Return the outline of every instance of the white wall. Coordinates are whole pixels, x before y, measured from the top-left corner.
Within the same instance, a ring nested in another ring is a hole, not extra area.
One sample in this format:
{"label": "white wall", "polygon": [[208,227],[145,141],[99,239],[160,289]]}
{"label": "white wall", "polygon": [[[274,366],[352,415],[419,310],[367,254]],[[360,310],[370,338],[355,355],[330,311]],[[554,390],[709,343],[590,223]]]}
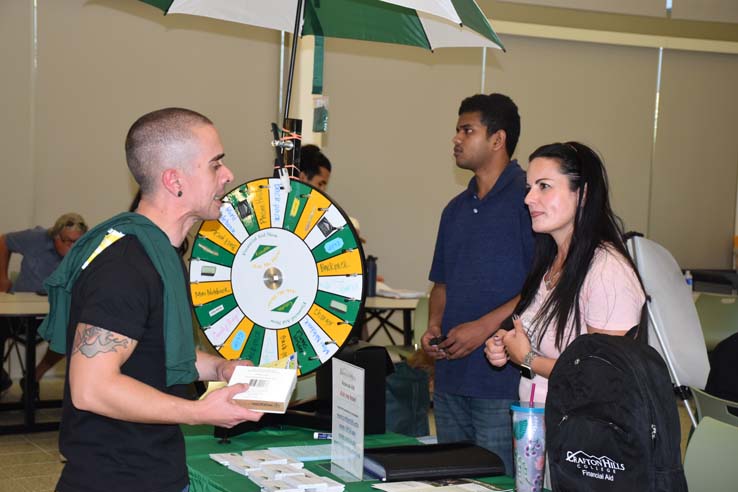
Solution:
{"label": "white wall", "polygon": [[[156,9],[137,1],[79,0],[41,1],[35,14],[32,1],[6,0],[0,3],[0,64],[3,68],[3,90],[0,95],[0,145],[3,150],[3,192],[0,196],[0,232],[41,224],[49,225],[58,214],[72,209],[81,213],[93,224],[127,207],[135,189],[124,164],[123,139],[129,125],[144,112],[170,105],[188,106],[210,116],[221,131],[229,163],[238,183],[272,173],[269,123],[277,118],[280,35],[273,31],[189,16],[164,16]],[[480,49],[448,49],[430,53],[414,48],[330,39],[326,41],[325,94],[330,97],[330,129],[322,144],[335,167],[329,194],[361,223],[367,251],[379,257],[380,271],[391,286],[425,289],[438,220],[444,204],[464,187],[471,176],[455,168],[451,155],[451,140],[461,99],[480,90]],[[631,230],[650,228],[673,248],[687,241],[692,223],[682,223],[664,235],[651,223],[676,181],[662,178],[656,195],[651,176],[657,49],[502,35],[509,52],[488,52],[486,90],[509,93],[520,107],[524,127],[517,155],[523,164],[536,146],[559,139],[578,139],[602,152],[611,178],[613,205]],[[709,243],[706,255],[697,255],[694,248],[677,248],[680,262],[689,267],[726,266],[725,244]],[[700,219],[705,227],[732,236],[736,176],[730,174],[731,186],[720,192],[726,205],[719,224]],[[710,159],[735,169],[737,140],[722,136],[721,156]],[[709,63],[710,77],[718,80],[734,71],[737,56],[724,54],[719,63]],[[686,176],[683,171],[695,168],[694,158],[677,152],[670,160],[668,176]],[[733,114],[738,104],[734,91],[723,91],[720,102],[725,114]],[[676,142],[662,141],[667,149],[686,143],[677,133]],[[699,121],[700,130],[709,131],[710,121]],[[39,42],[34,52],[34,31]]]}
{"label": "white wall", "polygon": [[72,210],[80,212],[92,225],[127,207],[136,189],[125,166],[123,147],[125,133],[135,119],[146,112],[166,106],[185,106],[209,115],[219,129],[226,151],[226,160],[239,182],[266,174],[272,167],[269,126],[277,114],[279,36],[277,32],[186,16],[164,17],[161,12],[140,2],[68,0],[38,3],[37,57],[33,57],[33,4],[22,0],[0,2],[0,61],[6,81],[0,99],[3,110],[0,119],[0,144],[5,151],[3,160],[4,192],[0,196],[0,230],[6,231],[37,224],[49,226],[59,214]]}

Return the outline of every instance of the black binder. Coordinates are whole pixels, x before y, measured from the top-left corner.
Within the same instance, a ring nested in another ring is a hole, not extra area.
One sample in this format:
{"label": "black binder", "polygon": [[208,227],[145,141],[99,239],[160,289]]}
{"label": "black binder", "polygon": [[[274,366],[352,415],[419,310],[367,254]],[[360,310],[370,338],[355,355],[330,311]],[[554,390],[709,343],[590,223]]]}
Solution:
{"label": "black binder", "polygon": [[365,449],[364,464],[365,470],[383,481],[423,480],[428,479],[486,477],[505,474],[504,463],[496,454],[486,449],[470,443],[453,443],[401,446]]}

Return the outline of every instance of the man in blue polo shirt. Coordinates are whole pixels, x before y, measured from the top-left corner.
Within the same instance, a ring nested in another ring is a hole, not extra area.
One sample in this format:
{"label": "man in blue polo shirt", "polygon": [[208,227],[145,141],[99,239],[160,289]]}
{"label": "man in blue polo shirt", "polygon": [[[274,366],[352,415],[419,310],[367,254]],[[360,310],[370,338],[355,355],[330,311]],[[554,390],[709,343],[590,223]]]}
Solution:
{"label": "man in blue polo shirt", "polygon": [[[0,235],[0,292],[44,292],[43,282],[57,267],[79,237],[87,231],[87,226],[83,218],[75,213],[68,213],[59,217],[50,229],[39,227]],[[48,350],[36,370],[37,382],[62,356]],[[19,275],[13,284],[10,279],[8,268],[12,253],[23,255]],[[0,391],[5,391],[13,384],[5,369],[0,367]],[[9,334],[8,324],[0,324],[0,349],[4,349],[5,342]]]}
{"label": "man in blue polo shirt", "polygon": [[510,405],[517,395],[519,372],[509,364],[504,368],[494,368],[486,360],[483,353],[484,343],[498,328],[502,319],[492,311],[506,303],[514,304],[530,267],[534,246],[530,217],[524,201],[526,183],[525,174],[516,161],[510,161],[520,135],[520,120],[516,106],[510,98],[501,94],[471,96],[461,103],[453,150],[457,166],[474,172],[466,190],[451,200],[442,213],[429,279],[434,283],[430,297],[429,327],[421,339],[424,350],[436,360],[434,402],[434,414],[439,442],[472,441],[498,454],[504,461],[507,473],[513,473]]}
{"label": "man in blue polo shirt", "polygon": [[[44,291],[43,281],[56,269],[63,258],[77,240],[88,228],[83,218],[75,213],[68,213],[59,217],[51,228],[47,229],[40,227],[0,235],[0,292],[39,292]],[[15,283],[11,283],[8,273],[8,264],[12,253],[23,255],[20,271]]]}

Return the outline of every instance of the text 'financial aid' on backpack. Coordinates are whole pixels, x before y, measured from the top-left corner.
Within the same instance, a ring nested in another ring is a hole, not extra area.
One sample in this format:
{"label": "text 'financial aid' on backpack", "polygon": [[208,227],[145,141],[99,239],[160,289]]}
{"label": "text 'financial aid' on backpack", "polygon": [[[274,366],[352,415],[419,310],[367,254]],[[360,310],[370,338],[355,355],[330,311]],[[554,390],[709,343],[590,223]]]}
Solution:
{"label": "text 'financial aid' on backpack", "polygon": [[680,423],[671,381],[666,365],[657,351],[644,343],[627,337],[594,334],[578,336],[560,356],[550,376],[546,408],[546,437],[553,491],[651,491],[678,492],[687,490],[680,452]]}

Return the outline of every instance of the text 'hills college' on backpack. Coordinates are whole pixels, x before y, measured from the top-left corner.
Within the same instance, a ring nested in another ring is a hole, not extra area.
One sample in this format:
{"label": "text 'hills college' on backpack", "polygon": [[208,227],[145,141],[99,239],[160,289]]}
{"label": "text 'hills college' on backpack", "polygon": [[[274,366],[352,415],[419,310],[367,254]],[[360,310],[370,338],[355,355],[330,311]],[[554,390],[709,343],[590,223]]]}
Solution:
{"label": "text 'hills college' on backpack", "polygon": [[645,343],[627,337],[593,334],[578,336],[560,356],[550,376],[546,408],[546,437],[553,491],[650,491],[679,492],[687,490],[680,452],[680,422],[668,370],[659,353]]}

